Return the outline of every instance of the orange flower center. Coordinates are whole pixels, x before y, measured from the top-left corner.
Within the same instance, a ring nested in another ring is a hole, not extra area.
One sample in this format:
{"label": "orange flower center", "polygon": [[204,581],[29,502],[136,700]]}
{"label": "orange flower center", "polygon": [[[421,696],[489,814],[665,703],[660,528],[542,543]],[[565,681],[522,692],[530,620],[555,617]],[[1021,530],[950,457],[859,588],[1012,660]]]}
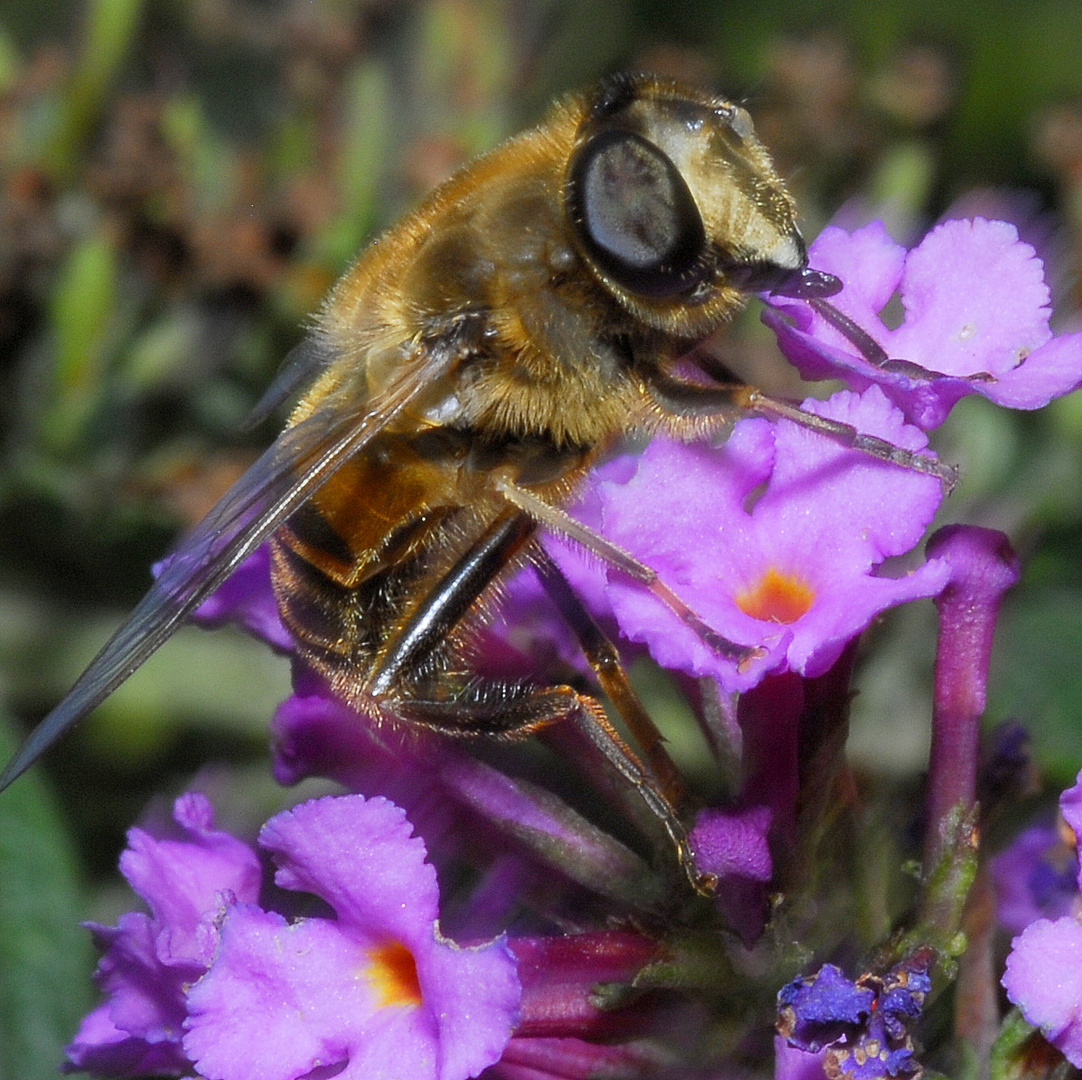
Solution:
{"label": "orange flower center", "polygon": [[736,595],[736,602],[741,611],[756,619],[784,624],[790,624],[801,618],[810,608],[815,598],[815,593],[809,585],[798,577],[782,573],[771,566],[757,583]]}
{"label": "orange flower center", "polygon": [[369,951],[370,964],[366,973],[379,999],[379,1007],[399,1005],[419,1006],[423,1000],[414,957],[406,946],[398,942],[390,942]]}

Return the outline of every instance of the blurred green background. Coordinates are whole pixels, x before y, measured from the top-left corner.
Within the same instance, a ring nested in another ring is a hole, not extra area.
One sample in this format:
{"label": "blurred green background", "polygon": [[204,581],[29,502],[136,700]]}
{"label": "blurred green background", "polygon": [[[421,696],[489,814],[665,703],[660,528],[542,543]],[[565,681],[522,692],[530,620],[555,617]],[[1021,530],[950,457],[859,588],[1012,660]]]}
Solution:
{"label": "blurred green background", "polygon": [[[274,436],[271,424],[242,438],[237,429],[329,285],[366,239],[459,164],[539,115],[554,95],[620,68],[650,69],[717,88],[746,102],[797,195],[809,237],[834,216],[853,224],[882,215],[899,239],[913,238],[945,211],[1011,217],[1049,264],[1060,330],[1077,326],[1082,242],[1082,6],[1076,0],[838,1],[396,0],[5,0],[0,20],[0,711],[9,717],[9,743],[51,707],[148,583],[149,567]],[[227,763],[205,777],[228,822],[241,826],[262,820],[280,797],[266,775],[266,720],[288,689],[287,664],[239,635],[186,630],[0,804],[0,922],[34,930],[0,941],[0,1075],[34,1076],[22,1063],[34,1059],[50,1077],[79,1012],[90,958],[76,918],[115,911],[109,876],[126,829],[155,792],[175,792],[208,761]],[[1026,559],[1026,579],[1008,602],[1001,630],[989,720],[1016,718],[1031,728],[1048,783],[1064,783],[1082,764],[1082,401],[1065,400],[1035,416],[1009,416],[973,400],[959,406],[936,445],[966,473],[944,516],[1007,529]],[[895,775],[919,769],[926,747],[932,639],[931,604],[893,614],[870,633],[852,744],[858,763]],[[784,388],[788,377],[753,313],[731,332],[746,375]]]}

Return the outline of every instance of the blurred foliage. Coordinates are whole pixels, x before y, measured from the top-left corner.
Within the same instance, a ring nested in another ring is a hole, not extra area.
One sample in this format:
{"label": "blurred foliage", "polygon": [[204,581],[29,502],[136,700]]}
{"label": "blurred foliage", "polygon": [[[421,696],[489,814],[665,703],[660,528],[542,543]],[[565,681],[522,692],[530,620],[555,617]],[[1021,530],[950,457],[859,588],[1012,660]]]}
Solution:
{"label": "blurred foliage", "polygon": [[[1074,0],[833,0],[709,0],[362,0],[6,0],[0,21],[0,703],[28,725],[47,711],[104,631],[146,588],[149,566],[272,438],[270,426],[238,438],[240,424],[331,282],[365,240],[466,159],[537,116],[553,96],[618,68],[646,68],[717,87],[746,101],[799,199],[809,235],[834,216],[853,224],[881,215],[900,239],[911,238],[945,211],[1010,217],[1048,261],[1062,325],[1077,323],[1082,239],[1082,7]],[[967,472],[949,517],[1007,529],[1029,561],[1026,580],[1006,608],[991,717],[1014,716],[1034,730],[1037,753],[1059,781],[1082,765],[1079,725],[1082,588],[1082,401],[1067,400],[1037,416],[1010,417],[979,402],[962,403],[938,443]],[[174,789],[208,757],[246,764],[265,754],[264,719],[287,688],[287,665],[220,632],[211,646],[175,642],[94,720],[50,756],[48,771],[96,873],[112,866],[122,833],[153,790]],[[927,724],[931,605],[886,619],[863,679],[854,747],[887,772],[920,766]],[[734,366],[756,380],[785,380],[776,355],[752,316],[733,331]]]}
{"label": "blurred foliage", "polygon": [[[0,935],[0,1077],[24,1080],[47,1080],[57,1075],[57,1063],[91,997],[86,975],[91,953],[89,937],[78,923],[85,914],[85,898],[76,884],[75,859],[71,839],[41,778],[34,776],[0,804],[0,908],[5,926]],[[0,715],[0,753],[9,754],[17,747],[9,717]]]}

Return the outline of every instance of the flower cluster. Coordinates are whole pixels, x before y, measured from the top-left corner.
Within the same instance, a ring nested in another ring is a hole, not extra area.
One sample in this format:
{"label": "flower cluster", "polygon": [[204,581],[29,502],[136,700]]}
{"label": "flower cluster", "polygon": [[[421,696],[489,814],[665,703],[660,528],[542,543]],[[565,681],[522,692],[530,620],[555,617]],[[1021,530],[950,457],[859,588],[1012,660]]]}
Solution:
{"label": "flower cluster", "polygon": [[[908,253],[875,225],[851,234],[829,228],[811,250],[812,265],[845,281],[833,299],[769,297],[765,316],[787,356],[807,378],[842,378],[849,388],[791,411],[740,420],[723,442],[687,445],[656,438],[640,456],[605,463],[572,510],[579,521],[657,572],[657,589],[588,558],[561,536],[545,537],[547,550],[601,625],[669,671],[691,704],[720,780],[709,800],[696,799],[660,744],[636,731],[649,774],[692,823],[683,855],[715,895],[695,897],[642,793],[567,724],[546,732],[556,762],[483,757],[431,734],[380,727],[344,706],[294,657],[294,692],[272,721],[276,774],[283,784],[321,775],[354,793],[301,805],[268,821],[258,843],[276,864],[275,889],[262,879],[255,849],[214,829],[206,800],[189,795],[176,804],[178,835],[134,829],[121,868],[151,911],[93,931],[104,952],[98,977],[107,1001],[87,1019],[70,1051],[73,1065],[106,1076],[191,1072],[215,1080],[345,1076],[515,1080],[660,1075],[720,1075],[750,1067],[804,1079],[917,1077],[922,1005],[938,980],[949,978],[975,864],[977,739],[995,612],[1018,567],[1001,534],[955,526],[917,553],[944,495],[926,435],[965,393],[1028,409],[1082,384],[1082,335],[1052,336],[1041,263],[1008,224],[977,220],[944,222]],[[851,675],[859,635],[888,607],[931,596],[939,608],[940,630],[923,872],[874,930],[853,926],[858,896],[847,870],[860,860],[859,786],[843,758]],[[572,682],[589,675],[536,574],[528,569],[508,584],[499,617],[478,631],[483,668]],[[1008,992],[1071,1055],[1080,1037],[1034,990],[1049,935],[1082,956],[1079,922],[1068,916],[1023,932],[1008,970]],[[200,613],[205,623],[238,622],[288,653],[292,644],[276,613],[265,552],[258,552]],[[855,980],[822,959],[867,956]],[[1047,991],[1059,1009],[1080,1007],[1082,992]],[[904,317],[889,327],[881,313],[898,293]],[[565,761],[593,780],[589,790],[561,770]]]}
{"label": "flower cluster", "polygon": [[821,1057],[821,1065],[829,1080],[863,1080],[867,1077],[911,1076],[919,1071],[908,1026],[920,1015],[925,997],[931,989],[930,969],[935,959],[930,949],[921,949],[880,976],[868,972],[852,982],[835,966],[827,963],[814,976],[797,978],[779,991],[779,1034],[796,1050]]}

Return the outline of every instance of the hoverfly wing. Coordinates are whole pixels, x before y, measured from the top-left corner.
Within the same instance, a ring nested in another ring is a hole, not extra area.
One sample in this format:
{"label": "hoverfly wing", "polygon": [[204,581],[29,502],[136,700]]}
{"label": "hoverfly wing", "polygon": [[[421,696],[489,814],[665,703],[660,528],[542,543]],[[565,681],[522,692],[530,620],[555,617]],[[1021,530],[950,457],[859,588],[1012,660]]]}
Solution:
{"label": "hoverfly wing", "polygon": [[93,660],[61,703],[34,729],[0,775],[0,792],[32,765],[55,741],[108,697],[172,635],[191,612],[229,577],[233,570],[314,493],[348,459],[388,425],[450,369],[457,356],[452,350],[435,349],[417,353],[379,395],[366,400],[363,412],[341,408],[335,394],[309,416],[283,432],[271,447],[249,468],[167,560],[157,581],[123,624]]}

